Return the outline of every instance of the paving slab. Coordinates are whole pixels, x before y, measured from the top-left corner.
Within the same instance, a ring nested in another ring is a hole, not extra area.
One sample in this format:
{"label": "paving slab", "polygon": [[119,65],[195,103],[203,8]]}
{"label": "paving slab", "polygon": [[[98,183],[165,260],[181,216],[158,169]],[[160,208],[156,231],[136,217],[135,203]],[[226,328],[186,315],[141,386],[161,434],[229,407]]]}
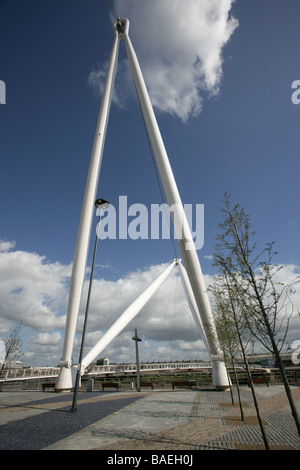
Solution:
{"label": "paving slab", "polygon": [[152,393],[142,398],[135,403],[135,406],[127,406],[110,416],[67,438],[47,448],[58,450],[67,449],[92,450],[101,446],[110,447],[117,446],[119,441],[125,439],[131,441],[136,439],[139,440],[144,437],[176,426],[188,422],[195,398],[195,393],[186,391],[181,392],[164,392]]}

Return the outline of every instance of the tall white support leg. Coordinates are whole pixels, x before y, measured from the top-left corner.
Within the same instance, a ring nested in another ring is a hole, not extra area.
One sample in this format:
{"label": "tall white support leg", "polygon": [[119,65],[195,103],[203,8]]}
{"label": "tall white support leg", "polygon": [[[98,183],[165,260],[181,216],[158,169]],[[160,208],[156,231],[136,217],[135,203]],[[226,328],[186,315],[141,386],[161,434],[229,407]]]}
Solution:
{"label": "tall white support leg", "polygon": [[72,354],[80,303],[85,275],[92,223],[94,212],[94,208],[104,146],[111,101],[115,78],[119,47],[119,39],[116,33],[114,42],[107,74],[94,141],[87,179],[76,246],[73,264],[70,287],[63,353],[62,359],[59,364],[60,366],[60,373],[56,385],[56,390],[61,391],[71,389],[74,385],[74,375],[72,372]]}
{"label": "tall white support leg", "polygon": [[125,19],[121,21],[125,23],[124,32],[124,37],[127,53],[142,111],[150,138],[169,206],[173,208],[174,212],[172,214],[182,256],[194,295],[202,320],[208,342],[210,347],[213,369],[213,382],[216,387],[225,388],[229,386],[222,352],[220,349],[202,272],[200,264],[191,233],[173,173],[170,164],[151,103],[139,64],[132,44],[128,34],[129,25],[129,21]]}
{"label": "tall white support leg", "polygon": [[168,277],[178,261],[174,260],[171,265],[166,268],[144,291],[123,313],[103,336],[100,340],[89,352],[82,361],[81,373],[83,374],[86,368],[113,340],[137,315],[158,289]]}

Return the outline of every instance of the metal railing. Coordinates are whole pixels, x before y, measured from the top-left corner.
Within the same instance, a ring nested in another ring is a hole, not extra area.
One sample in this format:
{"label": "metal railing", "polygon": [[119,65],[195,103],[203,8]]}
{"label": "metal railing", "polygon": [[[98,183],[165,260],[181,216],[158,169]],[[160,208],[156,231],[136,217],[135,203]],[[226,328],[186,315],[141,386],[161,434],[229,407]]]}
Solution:
{"label": "metal railing", "polygon": [[[140,363],[140,371],[142,372],[169,371],[188,370],[211,369],[211,362],[159,362],[157,363]],[[93,365],[88,367],[85,375],[97,375],[108,374],[127,373],[136,372],[136,364],[132,363],[132,364],[101,365]]]}
{"label": "metal railing", "polygon": [[25,368],[14,368],[4,369],[2,373],[0,378],[0,382],[8,382],[18,380],[18,381],[32,379],[36,378],[40,378],[57,377],[59,373],[59,367],[27,367]]}

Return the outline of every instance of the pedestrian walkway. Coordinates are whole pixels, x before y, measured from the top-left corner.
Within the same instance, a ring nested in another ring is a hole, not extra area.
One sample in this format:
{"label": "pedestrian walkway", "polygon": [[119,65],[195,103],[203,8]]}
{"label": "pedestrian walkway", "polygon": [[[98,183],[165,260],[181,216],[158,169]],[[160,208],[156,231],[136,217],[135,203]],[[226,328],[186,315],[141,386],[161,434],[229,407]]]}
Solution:
{"label": "pedestrian walkway", "polygon": [[[213,390],[193,390],[183,389],[159,391],[125,392],[80,392],[78,396],[78,410],[74,413],[70,412],[73,395],[47,392],[0,392],[0,450],[42,449],[49,450],[133,450],[189,451],[208,450],[249,450],[264,449],[263,443],[250,389],[246,386],[241,389],[244,417],[241,421],[240,409],[235,392],[235,405],[232,404],[230,392],[221,392]],[[283,385],[259,386],[256,389],[265,429],[271,449],[290,450],[300,450],[300,440],[284,390]],[[295,402],[300,410],[300,387],[292,387]]]}

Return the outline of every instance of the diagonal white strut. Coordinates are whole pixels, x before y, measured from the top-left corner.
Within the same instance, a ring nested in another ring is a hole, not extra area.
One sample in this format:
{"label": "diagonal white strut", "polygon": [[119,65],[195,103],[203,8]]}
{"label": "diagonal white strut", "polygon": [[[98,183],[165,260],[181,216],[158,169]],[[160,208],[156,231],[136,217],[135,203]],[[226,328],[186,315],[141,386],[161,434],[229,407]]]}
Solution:
{"label": "diagonal white strut", "polygon": [[60,363],[60,372],[56,386],[56,390],[70,389],[73,385],[71,369],[72,365],[72,354],[81,297],[84,280],[94,207],[107,125],[115,76],[118,53],[119,40],[124,39],[128,57],[142,111],[157,163],[160,175],[169,206],[174,210],[172,214],[182,256],[194,297],[204,328],[212,360],[214,385],[221,388],[228,387],[228,379],[217,337],[214,323],[199,261],[187,219],[183,207],[176,183],[147,91],[139,64],[133,47],[128,34],[129,30],[129,23],[128,19],[121,19],[115,26],[115,39],[113,47],[97,125],[82,210],[72,272],[62,361]]}
{"label": "diagonal white strut", "polygon": [[194,297],[185,268],[183,266],[180,260],[174,260],[172,264],[165,269],[144,291],[123,313],[107,331],[93,348],[88,353],[82,360],[81,369],[81,374],[84,374],[85,370],[116,337],[135,318],[150,299],[169,276],[175,265],[178,266],[179,271],[184,290],[193,318],[208,352],[210,352],[208,343]]}
{"label": "diagonal white strut", "polygon": [[83,373],[85,369],[113,340],[137,315],[167,278],[170,274],[174,267],[178,262],[178,260],[174,260],[171,265],[166,268],[144,291],[123,313],[103,336],[100,340],[89,352],[83,359],[81,367],[81,372]]}
{"label": "diagonal white strut", "polygon": [[209,354],[210,354],[210,350],[206,335],[204,330],[199,312],[197,307],[192,289],[188,278],[187,273],[182,263],[178,263],[178,268],[180,273],[180,277],[183,285],[184,290],[189,306],[191,312],[204,344]]}

